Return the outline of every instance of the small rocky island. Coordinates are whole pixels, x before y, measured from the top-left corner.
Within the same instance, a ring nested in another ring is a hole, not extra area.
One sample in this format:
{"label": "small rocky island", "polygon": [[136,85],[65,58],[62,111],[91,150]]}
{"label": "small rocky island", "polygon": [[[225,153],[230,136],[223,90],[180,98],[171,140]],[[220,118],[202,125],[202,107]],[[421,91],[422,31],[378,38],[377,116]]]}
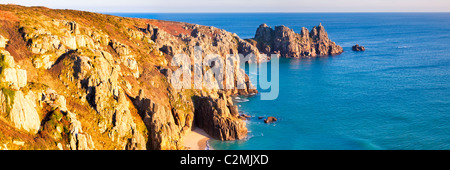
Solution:
{"label": "small rocky island", "polygon": [[263,121],[266,123],[270,123],[278,121],[276,120],[278,119],[272,116],[268,116],[270,117],[266,117],[268,118]]}
{"label": "small rocky island", "polygon": [[306,28],[302,26],[300,33],[296,33],[291,29],[285,26],[277,26],[273,29],[265,24],[261,24],[257,30],[254,38],[245,40],[258,48],[259,52],[269,55],[272,54],[280,54],[281,57],[294,58],[309,58],[319,56],[337,55],[343,52],[343,48],[334,42],[329,39],[324,27],[320,24],[312,28],[311,32]]}
{"label": "small rocky island", "polygon": [[365,47],[364,46],[360,46],[357,44],[353,46],[352,47],[352,51],[365,51]]}

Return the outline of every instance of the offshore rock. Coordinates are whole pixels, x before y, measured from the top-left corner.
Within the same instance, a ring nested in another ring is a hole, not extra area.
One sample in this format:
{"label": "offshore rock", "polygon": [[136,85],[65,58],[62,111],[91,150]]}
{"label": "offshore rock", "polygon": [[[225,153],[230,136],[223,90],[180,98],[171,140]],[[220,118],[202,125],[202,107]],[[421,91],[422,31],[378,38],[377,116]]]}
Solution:
{"label": "offshore rock", "polygon": [[263,121],[266,123],[270,123],[278,121],[277,120],[277,118],[270,116],[268,117],[266,117],[268,118]]}
{"label": "offshore rock", "polygon": [[261,24],[257,30],[254,38],[253,39],[257,43],[256,45],[261,52],[267,54],[279,54],[283,57],[306,58],[320,56],[333,55],[342,53],[343,51],[342,47],[341,47],[330,40],[327,33],[322,25],[316,26],[310,32],[305,28],[303,27],[300,34],[296,33],[291,29],[285,26],[277,26],[273,29],[269,27],[265,24]]}
{"label": "offshore rock", "polygon": [[365,47],[364,46],[360,46],[357,44],[353,46],[352,47],[352,51],[365,51]]}

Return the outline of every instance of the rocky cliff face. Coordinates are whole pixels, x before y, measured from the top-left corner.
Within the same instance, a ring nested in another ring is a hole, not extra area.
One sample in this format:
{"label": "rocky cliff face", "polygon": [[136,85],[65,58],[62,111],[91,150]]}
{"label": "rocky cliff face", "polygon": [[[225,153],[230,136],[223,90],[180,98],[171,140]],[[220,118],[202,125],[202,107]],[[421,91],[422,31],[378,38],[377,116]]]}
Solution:
{"label": "rocky cliff face", "polygon": [[246,137],[248,132],[246,126],[245,122],[238,118],[239,115],[237,110],[237,106],[234,106],[232,100],[223,93],[218,96],[212,96],[196,97],[194,101],[196,106],[196,110],[194,115],[196,116],[195,123],[197,126],[203,129],[214,138],[222,140],[233,140],[242,139]]}
{"label": "rocky cliff face", "polygon": [[15,64],[14,58],[10,54],[9,52],[1,48],[0,49],[0,64],[1,70],[0,79],[2,91],[0,91],[0,98],[2,105],[1,112],[6,118],[10,120],[15,127],[35,134],[39,129],[40,125],[39,116],[35,108],[35,103],[33,100],[34,97],[32,93],[25,94],[20,90],[27,85],[27,74],[26,70],[20,68],[20,66]]}
{"label": "rocky cliff face", "polygon": [[[1,83],[0,100],[2,104],[0,112],[3,116],[13,124],[15,128],[26,131],[32,134],[41,133],[44,129],[51,132],[50,137],[56,141],[66,141],[65,148],[76,150],[86,150],[95,149],[91,136],[83,131],[82,124],[78,121],[75,113],[69,111],[66,106],[66,101],[64,96],[58,94],[50,88],[37,90],[33,84],[27,86],[27,71],[16,65],[13,57],[5,49],[0,49],[1,61]],[[43,115],[45,108],[51,108],[51,110]],[[62,149],[63,145],[59,142],[58,147]],[[65,122],[63,123],[63,118],[65,118]],[[42,113],[40,115],[38,111]]]}
{"label": "rocky cliff face", "polygon": [[[184,149],[183,137],[194,126],[199,126],[215,138],[223,140],[235,140],[244,138],[248,132],[244,122],[237,118],[238,110],[230,99],[230,95],[258,93],[249,80],[243,69],[236,67],[235,75],[223,78],[229,81],[234,81],[240,88],[221,90],[217,87],[210,90],[174,89],[169,82],[171,73],[178,68],[168,65],[172,57],[176,53],[194,54],[194,46],[200,46],[204,55],[214,53],[224,58],[228,54],[237,54],[241,51],[248,53],[258,53],[258,49],[236,35],[217,28],[183,23],[141,19],[132,19],[78,11],[64,10],[55,10],[37,7],[30,8],[12,5],[0,5],[1,13],[9,15],[8,19],[0,17],[1,83],[0,100],[2,101],[0,123],[8,126],[0,128],[0,135],[5,137],[0,140],[0,144],[6,148],[27,149],[41,148],[46,149],[71,149],[75,150],[98,149]],[[207,68],[202,68],[200,72],[205,72]],[[230,78],[241,77],[237,81]]]}
{"label": "rocky cliff face", "polygon": [[342,47],[331,41],[328,37],[328,35],[324,28],[321,24],[315,27],[309,32],[307,28],[302,27],[300,34],[296,33],[291,29],[285,26],[277,26],[273,29],[265,24],[261,24],[257,30],[253,39],[248,41],[253,41],[261,52],[267,54],[279,54],[283,57],[306,58],[320,56],[333,55],[342,53],[343,51]]}
{"label": "rocky cliff face", "polygon": [[[221,94],[225,96],[236,95],[248,95],[253,93],[257,93],[256,87],[251,84],[248,77],[243,69],[237,67],[234,71],[235,75],[232,77],[224,77],[223,87],[227,81],[236,81],[234,89],[222,90],[219,89],[219,81],[214,79],[217,83],[212,90],[191,92],[196,94],[186,95],[184,90],[180,91],[169,87],[171,103],[176,106],[172,108],[172,116],[175,121],[163,121],[168,123],[164,131],[167,134],[173,134],[174,131],[186,132],[193,124],[203,129],[209,134],[215,138],[223,140],[235,140],[244,138],[247,133],[247,129],[243,121],[237,119],[237,115],[233,116],[225,114],[217,114],[216,103],[224,100],[216,98]],[[218,54],[224,59],[228,54],[232,54],[236,55],[241,52],[243,44],[249,43],[241,39],[236,35],[217,28],[183,23],[177,23],[153,20],[149,22],[155,25],[148,24],[145,28],[137,28],[144,33],[144,37],[148,37],[157,47],[163,53],[171,55],[179,53],[183,53],[193,56],[196,52],[194,47],[200,47],[200,53],[204,55],[211,54]],[[152,104],[151,100],[141,95],[138,99],[139,105],[151,105],[152,107],[146,106],[140,108],[148,108],[143,110],[149,118],[153,118],[157,111],[152,111],[153,108],[158,108],[158,105]],[[163,66],[159,69],[169,80],[171,69]],[[254,47],[248,47],[247,53],[259,53],[258,49]],[[232,107],[237,111],[237,106],[234,106],[230,98],[226,108]],[[203,69],[199,72],[204,72],[207,70]],[[137,33],[133,33],[130,35],[137,35]],[[242,78],[233,80],[232,78]],[[140,35],[137,39],[141,39]],[[237,88],[239,83],[241,86]],[[225,124],[230,122],[230,125]],[[215,127],[220,125],[220,128]],[[178,126],[179,129],[174,128]]]}
{"label": "rocky cliff face", "polygon": [[[179,68],[169,64],[174,54],[183,53],[191,57],[191,72],[206,73],[210,67],[194,67],[195,47],[201,47],[201,55],[195,59],[203,60],[207,54],[218,54],[223,60],[229,54],[255,54],[276,52],[286,57],[310,57],[320,55],[339,54],[343,49],[329,40],[322,26],[315,27],[310,33],[304,28],[300,35],[283,26],[273,29],[265,25],[260,26],[253,41],[240,39],[237,35],[218,28],[177,22],[126,18],[87,12],[68,10],[56,10],[40,7],[25,7],[13,5],[0,5],[0,12],[7,17],[0,16],[0,50],[1,54],[0,97],[1,104],[0,111],[0,144],[2,148],[25,149],[71,149],[75,150],[98,149],[184,149],[183,136],[195,126],[202,128],[212,137],[222,140],[236,140],[245,138],[247,134],[246,122],[238,118],[238,108],[231,100],[231,95],[250,95],[258,92],[242,68],[234,67],[233,74],[218,81],[214,76],[206,77],[214,82],[209,90],[183,89],[177,90],[170,84],[172,72]],[[248,62],[261,62],[271,58],[259,57]],[[229,89],[219,89],[226,86],[226,82],[232,82],[235,86]]]}

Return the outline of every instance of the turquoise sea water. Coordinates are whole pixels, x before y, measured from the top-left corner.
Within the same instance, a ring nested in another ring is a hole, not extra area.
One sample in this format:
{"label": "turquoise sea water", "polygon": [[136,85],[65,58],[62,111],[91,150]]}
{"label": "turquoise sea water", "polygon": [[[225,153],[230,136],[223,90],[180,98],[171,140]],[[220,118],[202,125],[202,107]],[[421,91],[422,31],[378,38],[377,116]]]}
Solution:
{"label": "turquoise sea water", "polygon": [[[278,99],[271,101],[261,101],[258,96],[249,98],[241,97],[240,110],[254,117],[247,122],[250,133],[246,140],[225,142],[213,140],[208,143],[215,149],[344,149],[450,149],[450,13],[289,13],[207,14],[121,14],[115,15],[186,22],[218,27],[237,34],[242,38],[252,38],[259,24],[266,23],[270,26],[285,25],[300,33],[301,26],[310,29],[322,22],[331,40],[343,47],[345,52],[341,55],[311,59],[280,59],[280,93]],[[280,119],[276,123],[266,124],[257,116],[274,116]],[[357,43],[366,47],[366,52],[353,52],[350,47]]]}

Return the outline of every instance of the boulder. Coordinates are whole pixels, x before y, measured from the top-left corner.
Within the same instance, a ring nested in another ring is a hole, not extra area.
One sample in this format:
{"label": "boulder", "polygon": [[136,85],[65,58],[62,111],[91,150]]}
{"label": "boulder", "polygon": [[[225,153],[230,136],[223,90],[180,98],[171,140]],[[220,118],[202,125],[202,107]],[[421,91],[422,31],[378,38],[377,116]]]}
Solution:
{"label": "boulder", "polygon": [[43,54],[49,51],[58,50],[65,50],[60,47],[61,42],[58,36],[54,35],[50,32],[48,30],[42,29],[38,29],[40,30],[36,30],[33,32],[27,33],[26,32],[24,37],[26,38],[28,43],[27,43],[32,53],[37,54]]}
{"label": "boulder", "polygon": [[23,129],[34,134],[37,133],[40,127],[40,121],[39,116],[34,106],[33,105],[33,101],[30,101],[24,97],[22,91],[15,91],[13,103],[13,105],[9,114],[11,122],[13,123],[15,127],[19,129]]}
{"label": "boulder", "polygon": [[42,58],[42,64],[43,68],[48,69],[50,69],[52,66],[54,62],[55,61],[50,61],[51,55],[43,55]]}
{"label": "boulder", "polygon": [[268,117],[263,121],[266,123],[270,123],[278,121],[277,120],[277,118],[270,116]]}
{"label": "boulder", "polygon": [[0,48],[6,48],[6,46],[9,40],[4,37],[0,35]]}
{"label": "boulder", "polygon": [[2,71],[2,82],[4,82],[8,83],[9,86],[15,87],[16,88],[13,88],[18,90],[17,75],[16,69],[14,68],[3,68]]}
{"label": "boulder", "polygon": [[14,59],[9,53],[9,52],[2,50],[0,50],[1,57],[0,59],[2,64],[0,68],[1,68],[0,73],[1,71],[0,80],[1,82],[5,82],[8,86],[14,90],[18,90],[23,87],[26,86],[27,82],[27,74],[26,70],[22,69],[20,69],[17,65],[17,69]]}
{"label": "boulder", "polygon": [[3,67],[7,68],[10,67],[8,68],[13,68],[15,67],[15,63],[13,55],[12,57],[9,52],[5,50],[0,50],[0,56],[1,54],[2,58],[0,58],[3,62]]}
{"label": "boulder", "polygon": [[90,36],[91,36],[91,37],[95,43],[98,43],[103,46],[109,45],[108,44],[110,41],[109,36],[106,34],[102,32],[98,31],[93,31]]}
{"label": "boulder", "polygon": [[23,87],[26,86],[27,82],[27,75],[26,70],[13,68],[5,68],[3,69],[2,70],[2,76],[0,79],[2,82],[6,82],[9,87],[15,90],[18,90]]}
{"label": "boulder", "polygon": [[1,69],[1,74],[0,81],[6,83],[9,87],[8,93],[4,94],[0,91],[0,98],[3,104],[1,111],[4,112],[9,112],[9,118],[16,128],[25,130],[32,133],[36,133],[39,129],[40,125],[40,121],[39,116],[36,110],[34,101],[29,99],[25,98],[23,92],[18,90],[27,85],[27,74],[26,70],[15,68],[15,64],[14,59],[7,51],[1,51],[2,57],[2,61],[3,65]]}
{"label": "boulder", "polygon": [[19,88],[25,87],[27,84],[27,74],[26,70],[22,69],[16,69],[17,71],[16,70],[17,78],[17,83]]}
{"label": "boulder", "polygon": [[75,36],[76,42],[76,44],[78,48],[82,47],[86,47],[87,45],[86,39],[84,35],[77,35]]}
{"label": "boulder", "polygon": [[139,78],[140,75],[139,70],[138,64],[137,62],[131,54],[130,56],[127,56],[123,57],[127,59],[124,59],[124,64],[129,68],[132,73],[132,74],[135,78]]}
{"label": "boulder", "polygon": [[75,36],[65,36],[61,38],[61,43],[67,47],[68,49],[72,49],[72,50],[77,48],[77,40]]}
{"label": "boulder", "polygon": [[61,95],[56,95],[55,99],[54,104],[58,106],[61,111],[66,112],[67,112],[67,109],[65,97]]}
{"label": "boulder", "polygon": [[128,46],[121,43],[117,41],[113,41],[111,44],[111,45],[117,54],[119,54],[119,56],[125,56],[130,55],[131,52],[130,51]]}

